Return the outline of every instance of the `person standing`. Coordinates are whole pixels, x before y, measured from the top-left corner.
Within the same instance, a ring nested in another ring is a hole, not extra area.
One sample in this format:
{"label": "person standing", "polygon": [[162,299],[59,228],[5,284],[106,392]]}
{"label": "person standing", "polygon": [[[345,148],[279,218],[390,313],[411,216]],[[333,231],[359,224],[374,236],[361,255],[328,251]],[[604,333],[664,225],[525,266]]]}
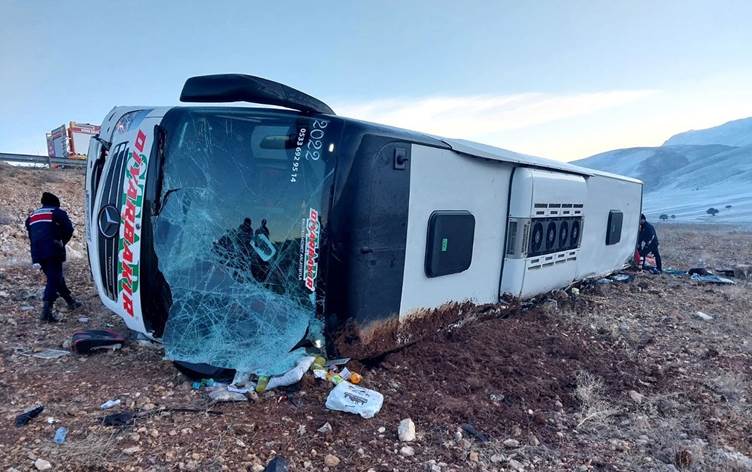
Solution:
{"label": "person standing", "polygon": [[260,234],[262,234],[269,238],[270,234],[269,228],[267,226],[267,220],[262,218],[261,222],[261,226],[256,230],[255,235],[257,236]]}
{"label": "person standing", "polygon": [[645,267],[647,255],[652,254],[654,255],[656,262],[656,268],[659,273],[662,272],[662,263],[660,254],[658,248],[659,244],[656,232],[652,224],[648,223],[644,214],[640,214],[640,225],[638,243],[638,250],[640,255],[643,259],[642,266],[643,270]]}
{"label": "person standing", "polygon": [[39,320],[46,322],[54,322],[59,321],[52,315],[52,309],[55,301],[59,296],[64,299],[71,310],[78,308],[82,304],[73,298],[65,282],[63,272],[63,263],[66,258],[66,251],[65,246],[70,240],[73,234],[73,226],[66,212],[60,208],[59,198],[52,193],[44,192],[41,199],[42,206],[30,214],[26,221],[26,227],[30,241],[32,262],[39,264],[47,279],[43,297],[43,308]]}

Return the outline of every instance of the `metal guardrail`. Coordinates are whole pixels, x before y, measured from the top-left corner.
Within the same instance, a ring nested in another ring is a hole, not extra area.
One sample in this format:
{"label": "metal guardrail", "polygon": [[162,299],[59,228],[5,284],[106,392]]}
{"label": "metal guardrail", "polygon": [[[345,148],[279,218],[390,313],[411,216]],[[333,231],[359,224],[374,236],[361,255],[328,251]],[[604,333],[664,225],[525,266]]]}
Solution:
{"label": "metal guardrail", "polygon": [[85,168],[88,163],[84,160],[57,158],[51,158],[47,156],[5,153],[0,153],[0,161],[11,162],[15,162],[37,164],[43,164],[50,168],[53,164],[58,165],[63,165],[67,167],[74,167]]}

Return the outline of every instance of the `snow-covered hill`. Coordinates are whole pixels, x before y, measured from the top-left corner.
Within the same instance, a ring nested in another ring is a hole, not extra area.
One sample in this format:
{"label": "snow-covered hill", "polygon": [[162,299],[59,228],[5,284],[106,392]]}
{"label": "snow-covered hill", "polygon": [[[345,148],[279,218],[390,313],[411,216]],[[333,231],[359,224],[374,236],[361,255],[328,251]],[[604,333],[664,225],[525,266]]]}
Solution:
{"label": "snow-covered hill", "polygon": [[731,121],[716,127],[700,130],[692,130],[674,135],[665,142],[664,145],[678,145],[682,144],[687,145],[722,144],[733,146],[747,146],[752,145],[752,117]]}
{"label": "snow-covered hill", "polygon": [[[673,136],[662,146],[621,149],[610,151],[573,162],[582,166],[625,175],[641,179],[646,184],[643,206],[647,215],[656,219],[660,214],[676,215],[676,221],[707,221],[735,223],[752,223],[752,117],[705,130],[691,131]],[[707,214],[707,210],[712,207],[721,211],[714,217]]]}

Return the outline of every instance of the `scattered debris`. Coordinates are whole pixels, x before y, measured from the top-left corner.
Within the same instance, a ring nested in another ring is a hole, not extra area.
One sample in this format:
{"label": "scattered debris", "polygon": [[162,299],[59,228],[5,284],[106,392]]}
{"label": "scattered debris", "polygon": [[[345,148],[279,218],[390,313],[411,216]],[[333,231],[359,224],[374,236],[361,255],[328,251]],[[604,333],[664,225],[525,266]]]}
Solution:
{"label": "scattered debris", "polygon": [[249,382],[248,386],[244,387],[237,387],[234,385],[229,385],[225,388],[230,392],[232,392],[242,394],[250,394],[252,391],[255,396],[255,392],[251,389],[255,388],[255,384]]}
{"label": "scattered debris", "polygon": [[157,350],[163,348],[163,345],[161,344],[148,339],[138,339],[136,342],[138,345],[149,349],[153,349]]}
{"label": "scattered debris", "polygon": [[714,319],[714,317],[705,313],[704,313],[701,311],[697,311],[696,314],[697,317],[705,321],[710,321]]}
{"label": "scattered debris", "polygon": [[125,338],[115,331],[107,329],[92,329],[90,330],[78,331],[73,334],[72,339],[72,349],[79,354],[88,354],[101,349],[110,349],[115,350],[121,348],[125,342]]}
{"label": "scattered debris", "polygon": [[278,387],[291,385],[300,381],[305,373],[311,366],[316,358],[312,356],[305,356],[298,360],[295,367],[294,367],[282,375],[269,378],[265,390],[270,390]]}
{"label": "scattered debris", "polygon": [[15,418],[15,423],[16,427],[26,426],[31,420],[36,417],[44,411],[44,405],[36,405],[26,410]]}
{"label": "scattered debris", "polygon": [[44,359],[57,359],[69,355],[70,353],[69,351],[56,349],[45,349],[45,350],[32,354],[32,356],[37,358]]}
{"label": "scattered debris", "polygon": [[471,436],[477,440],[481,443],[486,443],[491,439],[489,435],[483,432],[477,430],[477,428],[471,424],[467,423],[462,425],[462,430],[466,432],[470,436]]}
{"label": "scattered debris", "polygon": [[248,385],[252,383],[250,379],[251,375],[251,372],[238,370],[235,373],[235,374],[231,383],[231,386],[236,387],[243,387]]}
{"label": "scattered debris", "polygon": [[691,279],[695,281],[703,283],[724,284],[735,284],[735,282],[727,278],[724,278],[717,275],[712,274],[708,275],[701,275],[695,273],[695,274],[691,275]]}
{"label": "scattered debris", "polygon": [[54,442],[59,445],[63,444],[64,443],[67,436],[68,430],[67,428],[63,427],[59,427],[56,431],[54,437]]}
{"label": "scattered debris", "polygon": [[500,393],[492,393],[490,394],[489,395],[489,399],[494,402],[499,402],[504,401],[505,397],[505,395]]}
{"label": "scattered debris", "polygon": [[629,274],[619,273],[618,274],[614,274],[609,277],[610,280],[621,283],[629,283],[633,281],[635,277],[633,274]]}
{"label": "scattered debris", "polygon": [[383,403],[383,395],[376,391],[356,386],[346,381],[342,381],[331,390],[327,398],[325,406],[329,409],[357,414],[364,418],[373,418],[380,410]]}
{"label": "scattered debris", "polygon": [[116,399],[114,400],[109,400],[104,403],[100,405],[100,409],[104,410],[112,408],[118,405],[120,405],[121,401],[120,399]]}
{"label": "scattered debris", "polygon": [[39,471],[44,471],[51,470],[52,466],[50,462],[46,460],[39,458],[34,462],[34,467]]}
{"label": "scattered debris", "polygon": [[289,472],[289,465],[286,459],[280,456],[276,456],[271,460],[263,470],[263,472]]}
{"label": "scattered debris", "polygon": [[248,397],[244,394],[230,391],[225,387],[221,387],[212,390],[209,395],[210,399],[216,402],[241,402],[248,401]]}
{"label": "scattered debris", "polygon": [[318,431],[324,434],[326,434],[331,433],[333,429],[332,428],[331,424],[328,422],[327,422],[319,428]]}
{"label": "scattered debris", "polygon": [[132,424],[135,416],[132,412],[127,411],[121,413],[113,414],[105,416],[102,420],[105,426],[124,426]]}
{"label": "scattered debris", "polygon": [[348,358],[341,358],[333,359],[326,361],[323,365],[324,369],[329,369],[336,366],[340,366],[345,365],[349,362],[350,362],[351,358],[347,357]]}
{"label": "scattered debris", "polygon": [[398,428],[398,436],[400,441],[405,442],[410,442],[416,440],[416,430],[414,422],[409,418],[405,418],[400,421]]}
{"label": "scattered debris", "polygon": [[193,390],[200,390],[201,388],[208,387],[213,387],[218,386],[218,382],[217,384],[213,379],[209,378],[207,379],[202,379],[199,381],[194,381],[191,385]]}
{"label": "scattered debris", "polygon": [[[682,278],[637,276],[633,286],[612,283],[601,292],[581,288],[581,306],[573,307],[561,300],[555,318],[543,318],[534,304],[510,319],[471,323],[447,336],[442,331],[408,348],[388,354],[381,363],[348,362],[347,367],[367,375],[363,386],[382,391],[388,402],[371,422],[348,416],[319,411],[333,385],[304,377],[301,388],[306,411],[290,409],[273,390],[265,401],[247,410],[246,403],[211,408],[226,409],[226,421],[207,414],[208,394],[198,393],[166,362],[160,362],[161,353],[136,345],[116,356],[68,357],[56,362],[31,357],[34,351],[69,341],[68,331],[107,325],[112,315],[92,300],[89,326],[78,324],[76,315],[65,324],[43,328],[39,336],[29,336],[27,327],[36,326],[35,317],[18,309],[22,295],[1,306],[0,317],[6,327],[1,375],[17,377],[24,397],[0,387],[0,393],[17,402],[44,402],[46,410],[24,428],[18,428],[0,450],[0,463],[21,470],[33,470],[38,457],[52,461],[52,469],[85,469],[91,462],[106,470],[129,466],[160,470],[205,470],[222,467],[259,472],[281,453],[295,470],[324,470],[324,456],[329,452],[342,460],[331,472],[342,470],[428,470],[442,472],[465,470],[575,470],[613,469],[626,470],[672,469],[675,451],[692,451],[692,470],[751,469],[749,458],[725,448],[732,445],[745,451],[750,412],[739,399],[748,397],[748,379],[741,375],[743,396],[725,400],[708,387],[716,376],[733,374],[747,357],[750,344],[742,329],[750,309],[749,284],[722,287],[696,284],[684,273]],[[586,368],[605,378],[606,395],[621,413],[605,422],[573,430],[578,418],[569,381],[573,368]],[[98,411],[96,402],[106,397],[123,399],[121,405],[98,416],[159,403],[147,414],[135,413],[133,428],[103,428],[91,415]],[[426,441],[397,444],[394,427],[402,418],[414,416],[420,422]],[[712,241],[689,241],[684,261],[671,257],[672,245],[666,244],[664,259],[686,268],[699,250],[716,254]],[[730,247],[718,246],[723,255],[712,260],[719,265],[749,257],[749,243],[739,244],[742,236],[734,236]],[[625,323],[631,328],[616,339],[575,330],[581,319],[605,329]],[[71,261],[66,269],[76,285],[90,288],[85,260]],[[478,444],[471,433],[455,429],[468,421],[492,437],[488,446]],[[14,279],[25,270],[0,268],[0,283],[26,287]],[[56,448],[52,436],[59,425],[70,427],[71,440]],[[628,454],[612,450],[608,439],[617,437],[635,445]],[[692,445],[698,430],[711,434],[712,442],[704,447]],[[498,448],[495,439],[517,438],[522,448]],[[337,431],[327,436],[315,430],[324,420],[338,425]],[[7,404],[7,421],[31,404]],[[698,306],[716,318],[709,322],[693,321]],[[196,406],[185,413],[167,413],[166,404]],[[639,407],[626,393],[633,388],[646,395]],[[96,456],[84,458],[77,448],[100,446]],[[546,424],[538,424],[527,408],[545,413]],[[16,343],[27,349],[28,357],[9,350]],[[402,446],[414,446],[414,457],[400,455]],[[138,444],[142,451],[126,456],[122,450]],[[197,377],[231,382],[212,372]],[[480,453],[479,462],[464,462],[474,450]],[[295,432],[303,421],[309,428],[304,437]],[[537,434],[544,446],[538,449],[528,432]],[[30,281],[38,284],[41,274],[28,270]],[[41,295],[37,286],[30,293],[35,306]],[[48,426],[44,412],[62,421]],[[645,279],[640,295],[629,291]],[[714,354],[710,362],[701,361],[706,350]],[[660,398],[687,391],[667,402]],[[144,369],[143,360],[152,360],[153,368]],[[502,380],[514,376],[512,385]],[[672,430],[660,425],[670,421]],[[559,327],[549,329],[552,319]]]}

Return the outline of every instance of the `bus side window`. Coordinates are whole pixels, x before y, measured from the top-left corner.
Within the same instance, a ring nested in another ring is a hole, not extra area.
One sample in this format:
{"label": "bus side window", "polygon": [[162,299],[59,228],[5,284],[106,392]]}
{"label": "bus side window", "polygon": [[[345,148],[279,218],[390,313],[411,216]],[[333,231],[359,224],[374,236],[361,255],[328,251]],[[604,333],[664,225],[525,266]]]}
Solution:
{"label": "bus side window", "polygon": [[611,210],[609,214],[607,226],[606,241],[606,245],[614,245],[620,242],[622,230],[623,214],[621,211],[615,210]]}
{"label": "bus side window", "polygon": [[425,272],[428,277],[435,277],[462,272],[469,268],[472,260],[475,220],[474,216],[469,211],[434,211],[429,218],[426,249]]}

